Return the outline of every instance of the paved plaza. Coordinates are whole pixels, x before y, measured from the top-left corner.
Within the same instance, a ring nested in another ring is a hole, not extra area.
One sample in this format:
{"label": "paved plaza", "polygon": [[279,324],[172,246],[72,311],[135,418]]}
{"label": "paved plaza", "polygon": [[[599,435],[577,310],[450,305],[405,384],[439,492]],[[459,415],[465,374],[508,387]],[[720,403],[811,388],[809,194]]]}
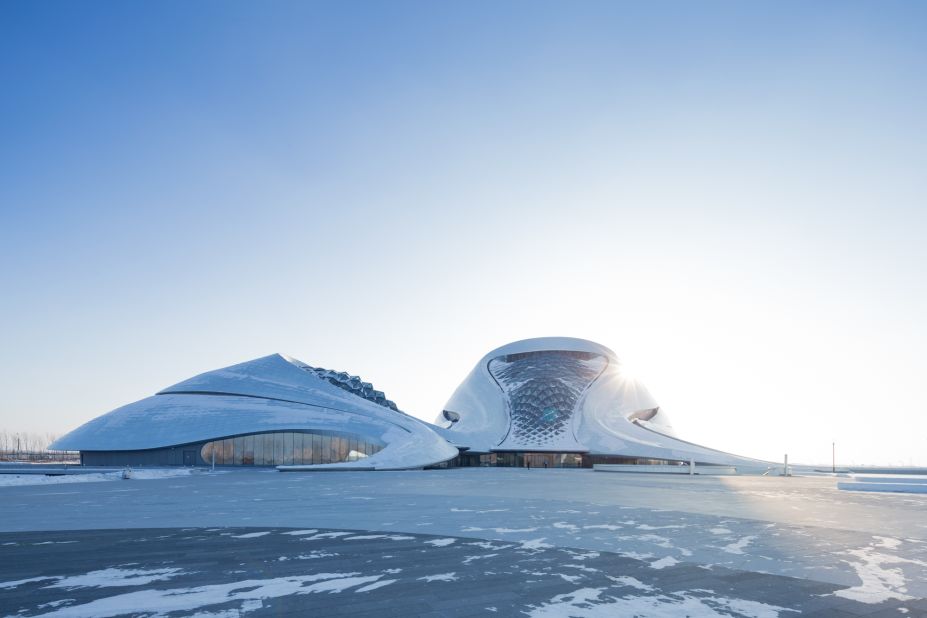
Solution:
{"label": "paved plaza", "polygon": [[0,488],[0,616],[210,616],[313,615],[700,616],[927,616],[927,496],[839,491],[833,477],[700,477],[603,473],[586,470],[535,470],[494,468],[399,472],[282,473],[271,470],[234,470],[172,478]]}

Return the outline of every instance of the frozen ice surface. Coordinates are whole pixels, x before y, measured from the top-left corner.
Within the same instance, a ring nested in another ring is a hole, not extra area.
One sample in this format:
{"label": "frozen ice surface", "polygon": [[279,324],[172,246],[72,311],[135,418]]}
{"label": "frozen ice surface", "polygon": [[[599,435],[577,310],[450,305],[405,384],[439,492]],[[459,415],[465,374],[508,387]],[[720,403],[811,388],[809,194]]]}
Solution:
{"label": "frozen ice surface", "polygon": [[[365,598],[401,589],[410,580],[453,573],[459,581],[419,581],[419,585],[461,586],[471,573],[496,572],[516,554],[533,565],[516,574],[525,580],[556,581],[569,588],[533,601],[527,611],[535,615],[613,615],[636,611],[652,615],[793,615],[788,604],[695,590],[698,586],[668,591],[658,583],[681,568],[706,573],[727,569],[784,576],[831,585],[829,595],[834,601],[867,604],[902,603],[927,597],[927,495],[839,491],[834,477],[689,477],[604,475],[585,470],[531,470],[486,468],[437,471],[314,473],[281,473],[271,470],[233,470],[221,475],[195,474],[136,483],[86,483],[76,486],[6,486],[0,531],[50,531],[29,539],[29,552],[79,550],[79,542],[58,539],[52,531],[140,528],[190,529],[191,538],[211,532],[235,547],[284,539],[296,549],[271,556],[274,563],[338,575],[326,581],[270,577],[249,584],[261,594],[236,596],[240,608],[258,610],[276,595],[311,594],[330,586],[332,594],[363,593]],[[455,552],[453,560],[412,577],[398,558],[410,543],[423,558],[433,552]],[[373,546],[397,548],[370,557],[376,570],[337,567],[346,553]],[[6,592],[56,584],[57,579],[32,580],[47,573],[9,573],[0,584]],[[161,596],[131,596],[133,590],[121,590],[106,603],[82,608],[104,615],[137,600],[161,602]],[[639,561],[641,571],[601,573],[597,563],[610,555]],[[127,559],[108,568],[155,571],[180,565],[132,566]],[[74,604],[44,608],[53,615],[78,615]],[[197,599],[196,586],[178,587],[185,591],[169,602]],[[146,532],[138,542],[156,543],[155,533]],[[557,564],[544,568],[551,551],[557,553]],[[2,546],[23,544],[13,536]],[[183,604],[179,612],[199,610]],[[173,577],[163,581],[178,589]],[[106,569],[88,569],[82,576]],[[494,600],[484,606],[502,607]]]}

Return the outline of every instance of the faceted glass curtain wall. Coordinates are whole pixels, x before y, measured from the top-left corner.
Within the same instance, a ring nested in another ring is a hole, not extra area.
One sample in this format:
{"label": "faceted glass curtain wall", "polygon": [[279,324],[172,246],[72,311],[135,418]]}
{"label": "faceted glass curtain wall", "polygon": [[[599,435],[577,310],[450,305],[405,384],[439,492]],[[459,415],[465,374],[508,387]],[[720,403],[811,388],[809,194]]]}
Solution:
{"label": "faceted glass curtain wall", "polygon": [[343,372],[311,366],[295,359],[290,359],[294,364],[307,371],[313,373],[317,376],[340,388],[374,403],[391,409],[395,411],[399,411],[395,403],[387,398],[383,392],[375,389],[371,383],[363,381],[360,377]]}
{"label": "faceted glass curtain wall", "polygon": [[347,434],[284,432],[274,432],[242,436],[209,442],[202,447],[201,452],[202,459],[208,464],[212,463],[214,454],[216,465],[293,465],[338,463],[363,459],[377,452],[383,448],[382,444],[357,435]]}
{"label": "faceted glass curtain wall", "polygon": [[503,356],[490,361],[488,369],[505,392],[508,398],[511,420],[510,434],[505,441],[540,447],[554,443],[560,436],[569,430],[569,422],[578,399],[583,392],[606,367],[607,361],[604,356],[594,353],[567,351],[540,351]]}

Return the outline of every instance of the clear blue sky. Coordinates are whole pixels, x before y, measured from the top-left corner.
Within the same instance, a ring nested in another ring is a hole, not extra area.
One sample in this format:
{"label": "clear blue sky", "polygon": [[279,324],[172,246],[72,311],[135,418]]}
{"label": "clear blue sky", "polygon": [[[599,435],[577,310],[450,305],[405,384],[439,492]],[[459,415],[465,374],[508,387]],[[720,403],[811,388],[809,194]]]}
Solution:
{"label": "clear blue sky", "polygon": [[0,11],[0,430],[65,432],[92,417],[200,372],[277,351],[370,379],[407,411],[430,421],[475,362],[491,348],[524,337],[559,335],[587,337],[614,348],[661,402],[682,437],[746,455],[829,462],[831,440],[845,463],[927,464],[927,4],[918,2],[315,2],[6,2]]}

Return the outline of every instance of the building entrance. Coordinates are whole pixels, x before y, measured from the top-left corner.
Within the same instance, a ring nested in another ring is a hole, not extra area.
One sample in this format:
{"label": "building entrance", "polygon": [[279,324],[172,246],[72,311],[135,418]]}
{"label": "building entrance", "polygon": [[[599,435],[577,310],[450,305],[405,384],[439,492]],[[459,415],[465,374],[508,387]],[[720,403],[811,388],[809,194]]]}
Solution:
{"label": "building entrance", "polygon": [[531,452],[501,452],[484,454],[468,453],[462,453],[455,462],[456,466],[467,467],[473,466],[488,467],[512,467],[549,468],[582,467],[584,462],[583,455],[579,453],[553,453]]}

